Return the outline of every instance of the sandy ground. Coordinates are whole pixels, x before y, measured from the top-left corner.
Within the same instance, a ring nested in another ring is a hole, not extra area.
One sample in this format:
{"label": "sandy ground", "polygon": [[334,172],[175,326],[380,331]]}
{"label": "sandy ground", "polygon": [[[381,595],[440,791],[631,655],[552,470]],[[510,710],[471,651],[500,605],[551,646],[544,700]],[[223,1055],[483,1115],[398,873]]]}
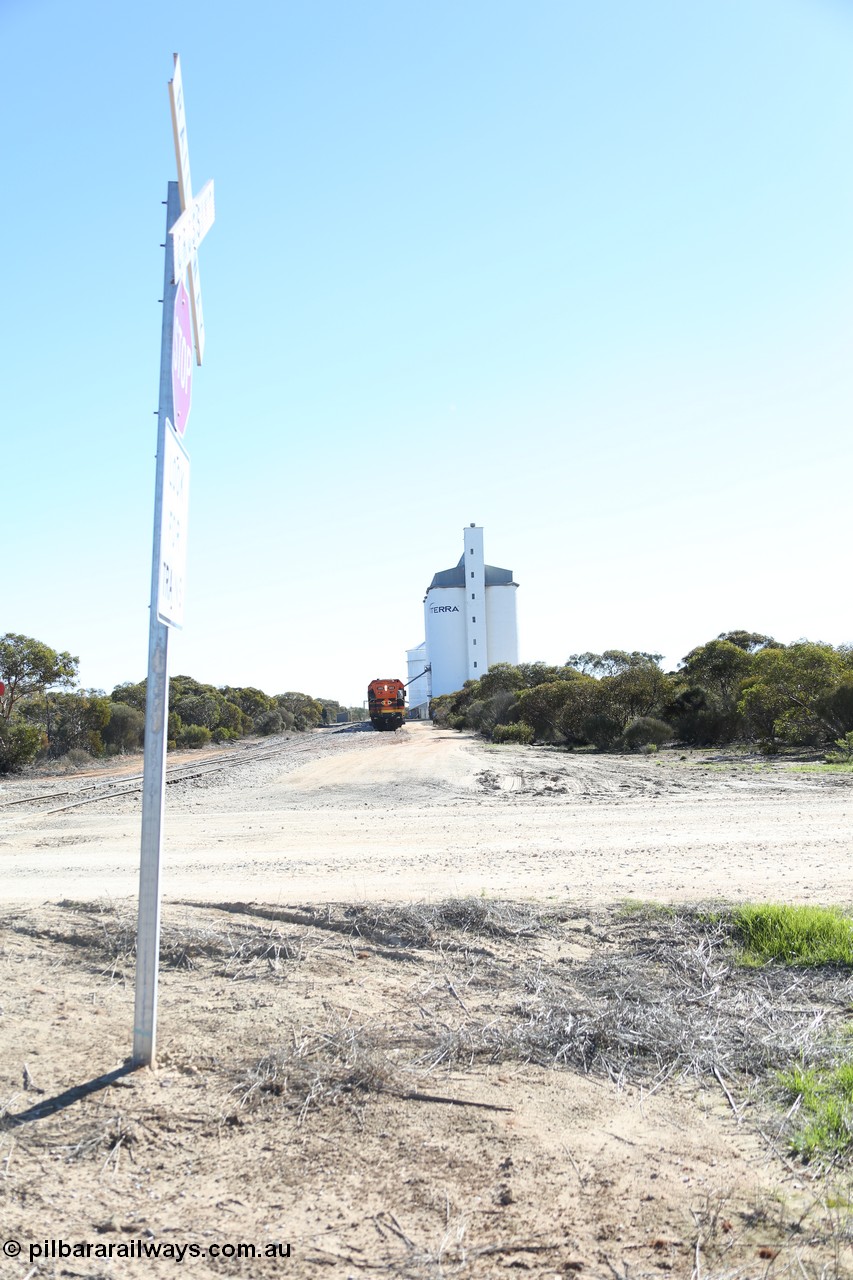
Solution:
{"label": "sandy ground", "polygon": [[[605,757],[489,746],[475,738],[416,723],[393,735],[360,730],[316,733],[310,743],[285,741],[280,755],[168,788],[163,873],[163,894],[180,898],[203,882],[209,900],[249,897],[270,902],[432,898],[465,893],[609,903],[628,896],[674,901],[715,897],[853,901],[853,862],[850,857],[853,777],[796,771],[789,766],[707,754]],[[45,815],[3,803],[29,793],[26,781],[12,781],[0,793],[0,868],[7,900],[35,902],[47,897],[122,896],[135,892],[138,874],[139,798],[129,797]]]}
{"label": "sandy ground", "polygon": [[[559,991],[569,1010],[608,960],[622,956],[626,980],[662,948],[653,919],[638,930],[614,905],[626,897],[682,902],[721,897],[851,902],[850,824],[853,778],[710,754],[615,758],[488,746],[470,737],[414,725],[393,736],[357,729],[282,740],[280,751],[168,787],[158,1070],[128,1070],[133,1010],[133,939],[140,801],[132,795],[46,814],[86,794],[90,777],[5,780],[0,795],[0,866],[5,898],[0,937],[0,1277],[79,1277],[101,1280],[157,1275],[364,1278],[695,1276],[697,1280],[849,1276],[852,1239],[844,1169],[839,1191],[786,1154],[781,1115],[746,1079],[584,1064],[565,1058],[536,1060],[518,1047]],[[394,903],[436,911],[421,934],[396,921]],[[474,917],[516,902],[498,931]],[[832,1017],[845,1021],[851,993],[841,982]],[[461,921],[440,904],[472,894]],[[689,941],[684,972],[708,958]]]}

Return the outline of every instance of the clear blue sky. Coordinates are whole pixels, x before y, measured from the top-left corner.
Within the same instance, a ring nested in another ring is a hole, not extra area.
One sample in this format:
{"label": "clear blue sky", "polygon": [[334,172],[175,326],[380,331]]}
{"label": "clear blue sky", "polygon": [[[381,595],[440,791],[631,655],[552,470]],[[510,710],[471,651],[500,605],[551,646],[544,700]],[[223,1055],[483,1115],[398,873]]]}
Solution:
{"label": "clear blue sky", "polygon": [[465,523],[483,524],[487,560],[516,571],[521,659],[560,662],[572,651],[618,647],[661,651],[672,665],[692,646],[734,626],[837,643],[853,640],[850,532],[851,418],[853,414],[853,7],[838,0],[429,0],[308,0],[228,6],[158,0],[135,6],[88,0],[0,0],[0,124],[6,192],[3,202],[3,630],[22,632],[79,655],[82,684],[104,688],[145,675],[166,185],[176,177],[167,92],[174,50],[181,52],[194,189],[214,178],[218,220],[200,251],[207,343],[186,437],[192,463],[186,628],[172,642],[172,673],[361,702],[370,677],[404,672],[404,650],[423,639],[422,599],[433,573],[457,562]]}

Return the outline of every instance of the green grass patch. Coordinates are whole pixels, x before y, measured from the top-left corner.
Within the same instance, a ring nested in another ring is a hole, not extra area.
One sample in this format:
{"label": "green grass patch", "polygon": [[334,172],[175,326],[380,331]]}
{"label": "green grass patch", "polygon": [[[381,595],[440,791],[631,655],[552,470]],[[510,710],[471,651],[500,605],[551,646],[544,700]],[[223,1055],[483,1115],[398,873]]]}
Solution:
{"label": "green grass patch", "polygon": [[800,1126],[791,1138],[792,1149],[807,1159],[836,1156],[849,1152],[853,1146],[853,1064],[848,1063],[832,1068],[811,1068],[795,1067],[778,1075],[778,1079],[793,1105],[799,1101]]}
{"label": "green grass patch", "polygon": [[746,963],[759,964],[775,961],[793,965],[812,966],[832,964],[853,965],[853,920],[838,908],[763,904],[741,906],[732,912],[732,924]]}
{"label": "green grass patch", "polygon": [[791,772],[796,772],[830,774],[848,774],[853,773],[853,763],[848,763],[808,763],[793,765],[789,766]]}

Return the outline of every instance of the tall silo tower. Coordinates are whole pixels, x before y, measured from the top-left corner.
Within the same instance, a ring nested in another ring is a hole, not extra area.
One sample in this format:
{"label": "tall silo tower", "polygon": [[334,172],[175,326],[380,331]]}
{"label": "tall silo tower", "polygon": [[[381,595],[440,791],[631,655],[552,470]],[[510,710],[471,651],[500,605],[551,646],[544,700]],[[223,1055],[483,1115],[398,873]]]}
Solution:
{"label": "tall silo tower", "polygon": [[426,641],[407,651],[408,685],[408,702],[411,715],[417,718],[427,718],[429,701],[431,697],[431,673],[428,660]]}
{"label": "tall silo tower", "polygon": [[[478,679],[494,664],[499,662],[518,663],[515,591],[512,571],[485,564],[482,528],[472,524],[464,531],[464,553],[455,568],[435,573],[424,601],[426,641],[424,645],[409,651],[409,661],[425,651],[432,697],[460,689],[467,679]],[[419,682],[419,694],[410,697],[410,705],[414,707],[425,686]],[[410,669],[410,678],[417,673]]]}

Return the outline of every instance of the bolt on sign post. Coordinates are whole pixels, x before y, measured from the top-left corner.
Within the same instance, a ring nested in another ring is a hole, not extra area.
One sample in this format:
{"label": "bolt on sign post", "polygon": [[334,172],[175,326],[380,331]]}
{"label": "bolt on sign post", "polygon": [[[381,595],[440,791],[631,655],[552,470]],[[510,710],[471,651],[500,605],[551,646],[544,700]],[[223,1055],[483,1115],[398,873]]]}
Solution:
{"label": "bolt on sign post", "polygon": [[[134,1065],[155,1065],[160,921],[160,876],[165,795],[165,773],[168,715],[168,629],[183,626],[189,486],[189,458],[182,441],[190,415],[192,384],[192,345],[200,366],[205,345],[197,248],[214,222],[213,182],[207,183],[196,201],[192,196],[180,60],[174,55],[174,79],[168,84],[179,181],[168,184],[155,495],[144,756],[143,793],[133,1051]],[[185,272],[189,277],[189,292],[184,285]]]}

